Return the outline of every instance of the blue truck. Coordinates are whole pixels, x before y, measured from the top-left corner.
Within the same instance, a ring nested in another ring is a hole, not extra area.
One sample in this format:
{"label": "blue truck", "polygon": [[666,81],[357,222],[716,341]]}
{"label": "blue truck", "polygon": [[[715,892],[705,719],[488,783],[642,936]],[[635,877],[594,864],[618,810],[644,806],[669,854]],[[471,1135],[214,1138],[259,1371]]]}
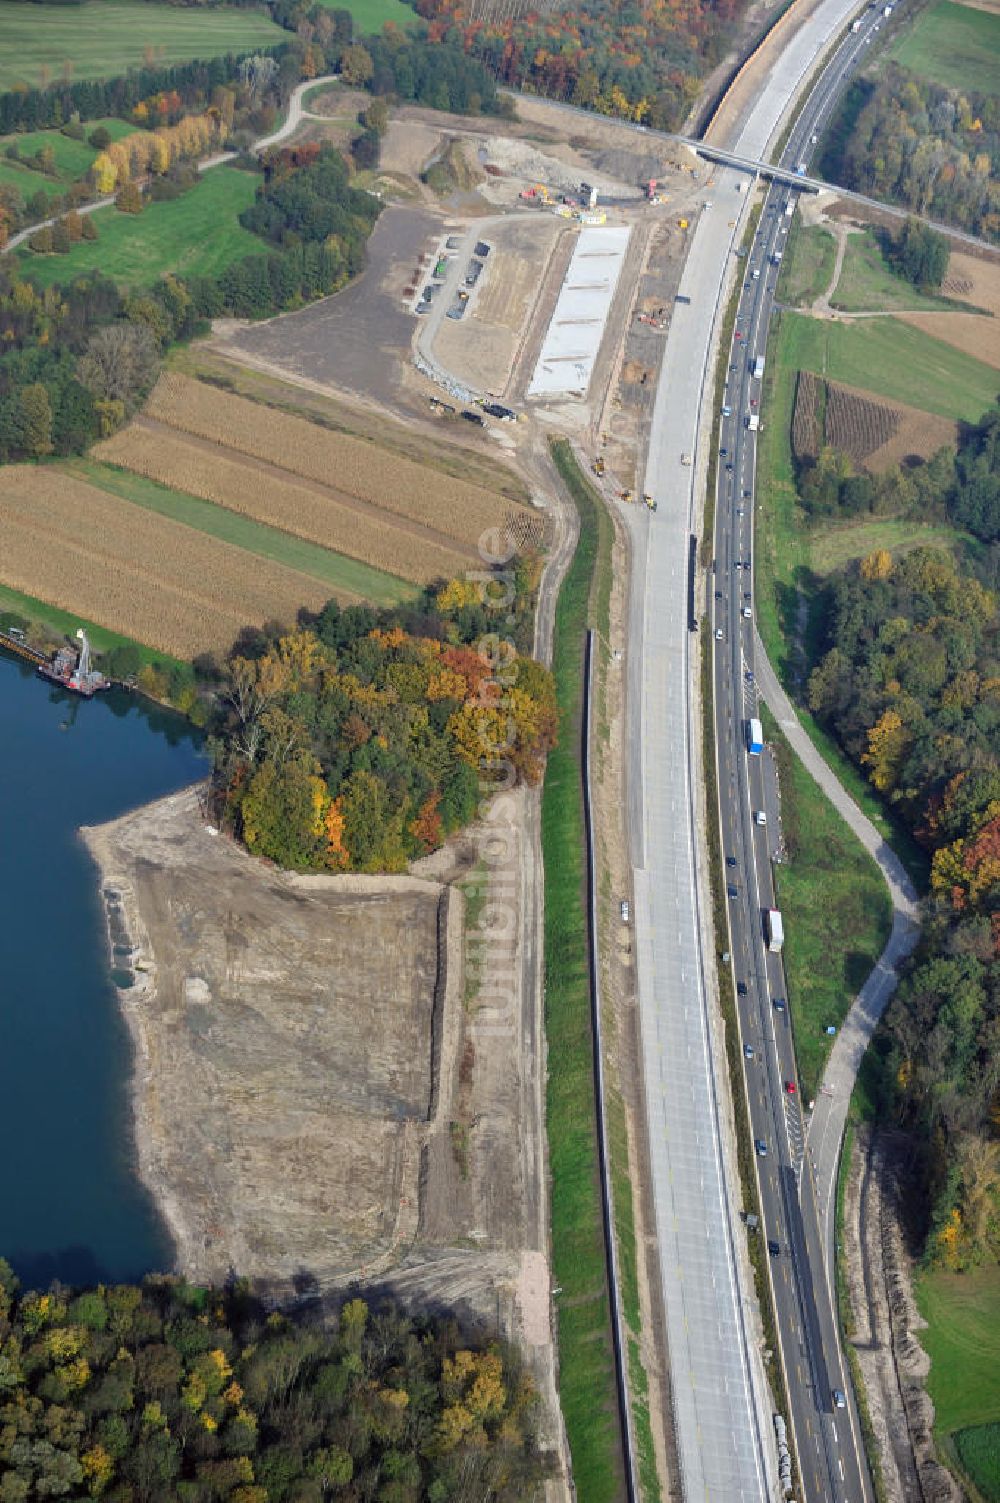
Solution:
{"label": "blue truck", "polygon": [[763,748],[763,738],[761,722],[756,718],[749,718],[746,725],[747,747],[749,755],[761,755]]}

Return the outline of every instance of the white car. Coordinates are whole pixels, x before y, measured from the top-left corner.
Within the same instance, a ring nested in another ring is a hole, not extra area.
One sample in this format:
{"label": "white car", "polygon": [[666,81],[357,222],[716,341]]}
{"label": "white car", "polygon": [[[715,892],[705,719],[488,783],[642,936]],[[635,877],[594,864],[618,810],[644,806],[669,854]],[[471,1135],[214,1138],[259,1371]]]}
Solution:
{"label": "white car", "polygon": [[752,618],[752,611],[750,605],[743,605],[741,613],[744,619],[748,620]]}
{"label": "white car", "polygon": [[716,628],[715,633],[715,640],[723,640],[724,634],[722,628]]}
{"label": "white car", "polygon": [[763,827],[767,825],[767,816],[765,810],[758,810],[754,812],[754,823],[758,826]]}

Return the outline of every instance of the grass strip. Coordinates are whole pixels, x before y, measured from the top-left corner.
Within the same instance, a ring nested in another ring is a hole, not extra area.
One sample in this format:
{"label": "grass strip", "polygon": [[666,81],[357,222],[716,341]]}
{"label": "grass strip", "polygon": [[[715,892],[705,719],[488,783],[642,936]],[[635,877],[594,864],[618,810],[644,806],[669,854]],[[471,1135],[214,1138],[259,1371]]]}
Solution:
{"label": "grass strip", "polygon": [[610,1503],[624,1494],[603,1236],[595,1112],[587,937],[585,837],[580,754],[585,632],[592,619],[595,567],[601,548],[610,548],[610,521],[582,478],[566,440],[551,444],[553,459],[580,515],[580,536],[556,605],[552,666],[559,710],[559,742],[548,758],[541,803],[541,837],[544,862],[544,952],[545,1018],[548,1049],[547,1126],[551,1179],[551,1220],[553,1275],[559,1289],[559,1390],[580,1503]]}
{"label": "grass strip", "polygon": [[29,641],[33,640],[32,628],[44,628],[73,640],[77,629],[83,626],[95,654],[102,654],[116,647],[135,647],[142,663],[160,667],[185,666],[182,660],[152,648],[136,640],[101,626],[75,613],[69,613],[36,598],[0,584],[0,628],[12,624],[20,625],[26,630]]}
{"label": "grass strip", "polygon": [[806,1102],[815,1097],[833,1041],[825,1032],[827,1025],[839,1028],[888,940],[892,924],[892,901],[878,866],[796,756],[765,705],[761,706],[761,720],[777,763],[786,861],[773,865],[775,890],[786,928],[783,955],[801,1091]]}
{"label": "grass strip", "polygon": [[777,297],[780,302],[795,306],[809,306],[829,288],[835,265],[837,246],[834,236],[822,227],[800,225],[796,233],[789,236],[778,279]]}
{"label": "grass strip", "polygon": [[381,605],[393,605],[416,598],[418,589],[395,576],[202,499],[121,468],[84,458],[66,463],[65,469],[92,485],[238,547],[326,582],[332,589]]}

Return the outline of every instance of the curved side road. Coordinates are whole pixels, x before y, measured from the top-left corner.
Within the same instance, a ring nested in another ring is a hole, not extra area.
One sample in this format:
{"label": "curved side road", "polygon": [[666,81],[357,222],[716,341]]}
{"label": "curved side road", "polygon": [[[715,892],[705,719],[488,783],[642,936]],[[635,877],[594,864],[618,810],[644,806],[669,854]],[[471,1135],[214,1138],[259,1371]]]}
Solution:
{"label": "curved side road", "polygon": [[[306,91],[311,90],[320,85],[337,82],[337,75],[326,75],[299,83],[289,96],[288,113],[283,125],[272,134],[255,142],[251,148],[254,153],[258,154],[281,141],[294,132],[303,117],[302,99]],[[3,255],[13,250],[42,228],[53,226],[62,215],[58,215],[43,220],[25,228],[10,238],[3,250]],[[236,159],[238,152],[222,152],[205,159],[198,164],[198,171],[203,172]],[[115,195],[109,195],[80,206],[77,212],[82,215],[88,215],[115,203]]]}
{"label": "curved side road", "polygon": [[806,1132],[806,1146],[814,1171],[831,1284],[834,1275],[836,1178],[850,1098],[861,1060],[898,981],[897,967],[914,948],[919,936],[919,906],[917,893],[899,858],[840,783],[804,729],[776,675],[758,634],[754,644],[758,687],[800,761],[879,866],[888,885],[893,907],[893,930],[882,954],[855,999],[832,1050]]}

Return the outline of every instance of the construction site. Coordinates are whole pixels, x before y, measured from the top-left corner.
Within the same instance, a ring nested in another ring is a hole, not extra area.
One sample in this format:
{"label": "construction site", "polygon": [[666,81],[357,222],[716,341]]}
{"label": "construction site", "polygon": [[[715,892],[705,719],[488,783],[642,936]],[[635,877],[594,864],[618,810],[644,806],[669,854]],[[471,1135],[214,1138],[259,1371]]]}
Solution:
{"label": "construction site", "polygon": [[[448,425],[458,442],[494,445],[509,458],[532,465],[539,440],[555,425],[575,436],[592,456],[600,455],[608,494],[630,499],[636,485],[633,454],[642,450],[657,368],[687,247],[699,214],[711,211],[711,167],[683,147],[652,140],[620,121],[591,119],[582,138],[578,117],[544,100],[520,99],[518,121],[471,119],[404,104],[395,110],[383,143],[379,182],[386,204],[369,245],[369,269],[344,293],[315,308],[255,327],[221,330],[217,348],[227,356],[366,403],[389,407],[406,420]],[[338,139],[344,128],[338,89],[318,95],[312,116],[301,124],[303,139]]]}

